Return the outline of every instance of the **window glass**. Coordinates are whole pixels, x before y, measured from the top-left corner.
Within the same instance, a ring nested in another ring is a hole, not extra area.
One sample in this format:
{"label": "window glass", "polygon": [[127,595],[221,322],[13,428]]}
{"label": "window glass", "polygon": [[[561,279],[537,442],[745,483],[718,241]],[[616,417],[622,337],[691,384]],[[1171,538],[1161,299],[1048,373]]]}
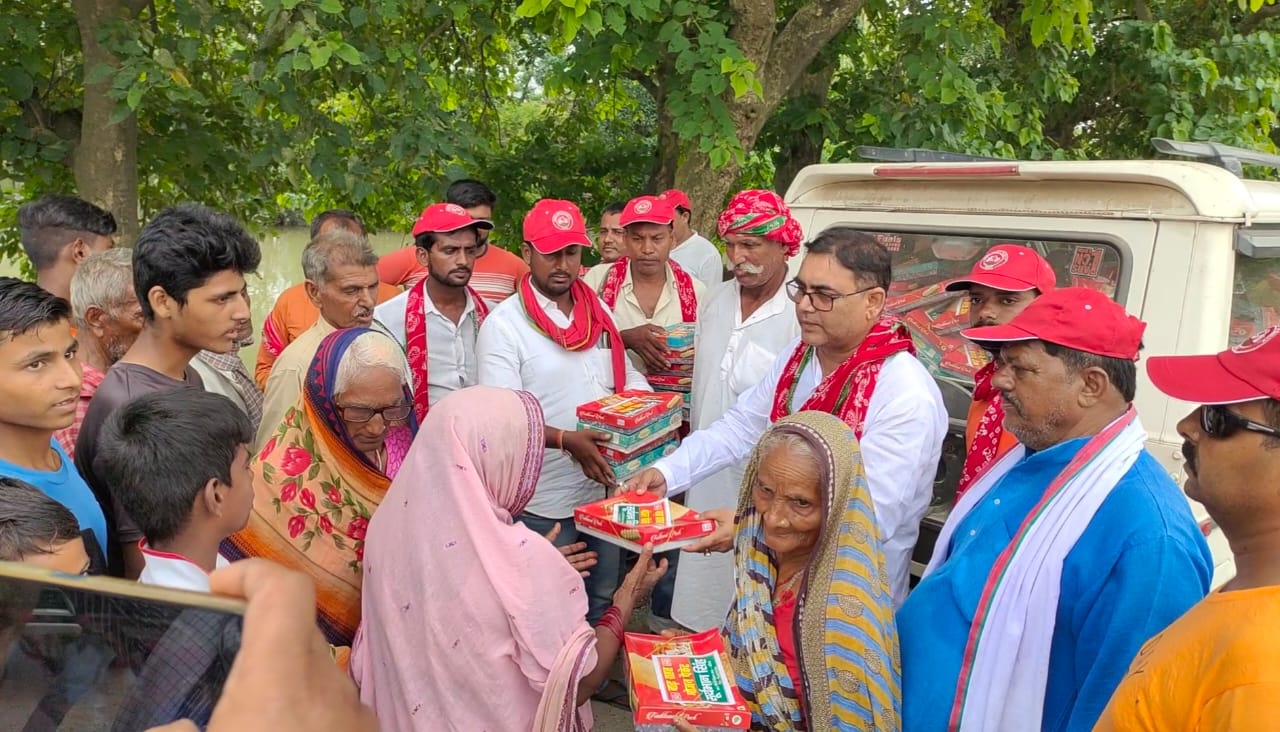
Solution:
{"label": "window glass", "polygon": [[1236,258],[1229,342],[1231,346],[1237,345],[1253,335],[1272,326],[1280,325],[1280,258],[1255,258],[1237,253]]}

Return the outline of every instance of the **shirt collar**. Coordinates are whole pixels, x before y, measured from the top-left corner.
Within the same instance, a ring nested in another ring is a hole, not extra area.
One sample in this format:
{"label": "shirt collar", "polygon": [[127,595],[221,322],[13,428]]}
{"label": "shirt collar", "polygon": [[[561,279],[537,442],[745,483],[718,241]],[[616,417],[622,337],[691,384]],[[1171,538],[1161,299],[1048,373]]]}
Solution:
{"label": "shirt collar", "polygon": [[744,321],[741,320],[741,286],[735,278],[732,283],[738,296],[736,304],[736,319],[742,325],[750,324],[764,320],[786,312],[788,300],[785,284],[766,302],[762,305]]}
{"label": "shirt collar", "polygon": [[557,303],[546,296],[535,286],[531,283],[530,287],[538,303],[543,310],[549,312],[560,312]]}
{"label": "shirt collar", "polygon": [[208,575],[203,569],[187,558],[181,555],[155,550],[148,546],[145,539],[139,541],[139,548],[144,557],[149,576],[160,584],[176,588],[208,591],[209,582]]}
{"label": "shirt collar", "polygon": [[81,398],[91,398],[96,392],[105,377],[105,373],[99,370],[87,362],[82,362],[82,369],[83,373],[81,391]]}
{"label": "shirt collar", "polygon": [[[432,298],[426,287],[423,287],[423,294],[424,310],[426,314],[434,313],[442,317],[446,316],[436,307]],[[475,303],[469,290],[464,290],[465,302],[464,310],[462,314],[463,320],[470,313],[475,311]]]}

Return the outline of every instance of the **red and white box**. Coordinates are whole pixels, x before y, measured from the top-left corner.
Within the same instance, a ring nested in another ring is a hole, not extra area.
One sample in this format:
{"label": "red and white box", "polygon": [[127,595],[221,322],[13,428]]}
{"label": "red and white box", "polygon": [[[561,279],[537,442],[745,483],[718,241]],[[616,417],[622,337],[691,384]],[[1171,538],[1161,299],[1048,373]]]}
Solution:
{"label": "red and white box", "polygon": [[724,641],[717,629],[687,636],[667,637],[632,633],[624,634],[624,645],[627,655],[625,666],[635,727],[638,732],[666,732],[678,716],[698,729],[711,732],[726,732],[750,729],[750,711],[735,683]]}
{"label": "red and white box", "polygon": [[677,394],[666,392],[636,391],[624,391],[578,406],[577,413],[579,420],[590,425],[597,425],[615,431],[634,432],[681,408],[681,397]]}
{"label": "red and white box", "polygon": [[645,544],[653,544],[655,553],[680,548],[714,532],[716,528],[716,521],[703,517],[695,511],[664,498],[655,498],[653,494],[625,493],[578,507],[574,512],[574,519],[577,530],[638,553]]}

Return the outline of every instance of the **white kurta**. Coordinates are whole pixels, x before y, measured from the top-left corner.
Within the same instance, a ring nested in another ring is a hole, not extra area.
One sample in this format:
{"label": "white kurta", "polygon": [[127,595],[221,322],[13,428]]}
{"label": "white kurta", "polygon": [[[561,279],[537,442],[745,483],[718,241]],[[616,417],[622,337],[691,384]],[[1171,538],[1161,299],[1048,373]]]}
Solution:
{"label": "white kurta", "polygon": [[[738,397],[766,376],[778,355],[799,335],[799,328],[784,287],[742,322],[740,303],[740,287],[734,279],[716,290],[702,310],[697,340],[692,398],[692,426],[694,430],[706,427],[716,421],[737,401]],[[685,554],[679,559],[671,617],[686,627],[699,631],[721,626],[734,594],[734,562],[732,553],[714,553],[710,555]],[[688,492],[685,504],[698,511],[724,507],[736,507],[745,465],[739,462],[695,484]]]}

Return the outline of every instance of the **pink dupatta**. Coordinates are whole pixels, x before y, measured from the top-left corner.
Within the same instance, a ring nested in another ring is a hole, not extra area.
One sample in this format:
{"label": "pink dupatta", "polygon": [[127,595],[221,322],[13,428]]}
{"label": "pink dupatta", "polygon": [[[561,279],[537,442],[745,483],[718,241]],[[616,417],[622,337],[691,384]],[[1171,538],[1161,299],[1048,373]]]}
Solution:
{"label": "pink dupatta", "polygon": [[565,732],[591,729],[590,705],[576,706],[578,685],[597,663],[594,632],[586,622],[587,600],[583,581],[549,541],[512,520],[532,498],[543,458],[543,415],[536,399],[526,392],[474,386],[451,394],[431,408],[400,472],[369,525],[365,548],[361,625],[353,645],[350,668],[364,702],[374,708],[384,732],[467,730]]}

